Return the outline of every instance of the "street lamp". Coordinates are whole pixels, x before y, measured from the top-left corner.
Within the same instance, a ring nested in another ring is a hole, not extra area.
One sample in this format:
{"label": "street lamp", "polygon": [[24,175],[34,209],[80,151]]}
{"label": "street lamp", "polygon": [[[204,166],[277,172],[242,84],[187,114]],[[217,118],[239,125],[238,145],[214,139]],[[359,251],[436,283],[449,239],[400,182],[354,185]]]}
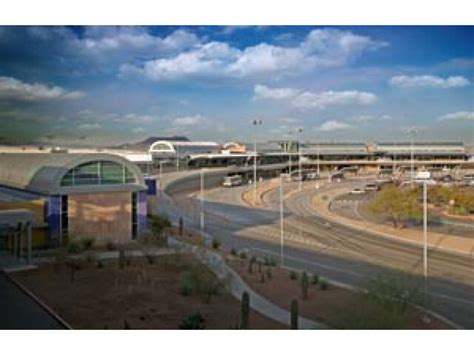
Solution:
{"label": "street lamp", "polygon": [[301,151],[300,147],[299,132],[300,134],[303,130],[302,128],[298,128],[296,132],[297,136],[297,141],[298,157],[299,180],[299,185],[298,190],[301,191],[302,187],[302,170]]}
{"label": "street lamp", "polygon": [[427,261],[428,263],[427,257],[428,259],[427,250],[428,239],[427,236],[427,181],[424,181],[423,184],[423,235],[424,239],[423,246],[423,260],[424,282],[424,297],[425,305],[426,307],[427,295],[427,279],[428,273],[427,266],[428,268]]}
{"label": "street lamp", "polygon": [[283,180],[282,175],[284,174],[280,174],[280,192],[279,196],[280,202],[280,267],[283,267],[284,263],[284,256],[283,252],[284,244],[284,226],[283,195]]}
{"label": "street lamp", "polygon": [[258,126],[263,124],[262,120],[253,120],[253,125],[255,126],[254,139],[254,170],[253,174],[254,184],[254,188],[253,199],[254,205],[256,205],[257,193],[257,142]]}
{"label": "street lamp", "polygon": [[413,189],[415,176],[414,173],[414,141],[417,130],[415,127],[413,127],[408,130],[408,133],[410,137],[410,152],[411,168],[410,166],[411,172],[411,186]]}

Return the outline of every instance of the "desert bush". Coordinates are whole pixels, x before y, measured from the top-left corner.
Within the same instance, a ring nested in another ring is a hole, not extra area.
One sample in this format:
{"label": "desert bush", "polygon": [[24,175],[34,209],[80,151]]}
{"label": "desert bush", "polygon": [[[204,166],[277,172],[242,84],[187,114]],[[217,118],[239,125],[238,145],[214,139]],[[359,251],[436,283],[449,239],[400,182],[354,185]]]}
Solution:
{"label": "desert bush", "polygon": [[150,216],[150,224],[152,232],[154,236],[161,236],[162,234],[166,229],[171,227],[171,223],[168,217],[164,215],[154,215]]}
{"label": "desert bush", "polygon": [[266,275],[267,273],[267,279],[271,279],[272,277],[272,273],[270,265],[267,269]]}
{"label": "desert bush", "polygon": [[327,290],[329,287],[328,283],[324,280],[320,280],[319,285],[319,289],[322,290]]}
{"label": "desert bush", "polygon": [[217,239],[213,239],[212,242],[212,248],[216,250],[218,250],[219,249],[221,244],[219,240]]}
{"label": "desert bush", "polygon": [[88,250],[92,249],[94,245],[95,240],[96,239],[87,237],[85,238],[80,239],[80,245],[82,250]]}
{"label": "desert bush", "polygon": [[62,266],[66,262],[67,258],[67,250],[63,247],[59,247],[55,249],[53,254],[54,262],[54,266],[53,264],[54,269],[56,272],[59,271]]}
{"label": "desert bush", "polygon": [[265,274],[263,273],[261,273],[260,283],[261,281],[261,283],[265,283]]}
{"label": "desert bush", "polygon": [[105,245],[106,249],[110,251],[112,251],[117,250],[117,246],[116,245],[113,241],[109,240],[108,240]]}
{"label": "desert bush", "polygon": [[68,258],[65,263],[65,264],[68,268],[70,272],[70,283],[74,283],[76,279],[76,273],[82,269],[84,268],[84,264],[83,260],[72,258]]}
{"label": "desert bush", "polygon": [[126,266],[126,258],[125,251],[122,247],[119,251],[118,264],[119,262],[119,268],[122,269]]}
{"label": "desert bush", "polygon": [[304,272],[302,273],[301,282],[302,298],[305,299],[309,298],[308,297],[309,284],[309,280],[308,276],[306,272]]}
{"label": "desert bush", "polygon": [[248,329],[249,327],[250,306],[250,302],[249,295],[248,293],[244,291],[242,295],[241,304],[241,314],[240,329]]}
{"label": "desert bush", "polygon": [[317,274],[313,274],[311,278],[311,284],[313,285],[317,285],[319,282],[319,276]]}
{"label": "desert bush", "polygon": [[183,296],[196,295],[202,297],[206,303],[210,302],[212,296],[217,295],[222,287],[222,285],[212,272],[208,268],[201,264],[196,264],[191,267],[190,270],[185,271],[181,274],[180,281],[180,292]]}
{"label": "desert bush", "polygon": [[100,269],[104,268],[105,266],[104,262],[102,260],[98,260],[96,264],[96,267]]}
{"label": "desert bush", "polygon": [[66,246],[67,253],[70,254],[78,254],[82,251],[81,246],[77,241],[73,240],[69,240]]}
{"label": "desert bush", "polygon": [[292,280],[296,280],[298,279],[298,275],[296,271],[292,270],[291,270],[289,274],[290,279]]}
{"label": "desert bush", "polygon": [[237,254],[237,250],[234,248],[233,247],[230,251],[230,253],[232,256],[236,256]]}
{"label": "desert bush", "polygon": [[188,317],[182,320],[179,325],[179,329],[197,330],[206,328],[205,327],[205,320],[203,316],[198,312],[199,313],[195,313]]}
{"label": "desert bush", "polygon": [[290,318],[290,328],[293,329],[298,329],[298,304],[297,300],[292,300],[290,308],[291,313]]}
{"label": "desert bush", "polygon": [[247,254],[243,251],[242,250],[239,254],[240,259],[247,259]]}

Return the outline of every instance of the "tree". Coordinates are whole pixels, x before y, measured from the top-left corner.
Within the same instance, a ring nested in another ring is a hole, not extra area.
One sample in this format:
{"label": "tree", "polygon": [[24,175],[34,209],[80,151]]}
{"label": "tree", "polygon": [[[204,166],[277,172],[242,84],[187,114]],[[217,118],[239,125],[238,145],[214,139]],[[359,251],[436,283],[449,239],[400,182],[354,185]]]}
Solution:
{"label": "tree", "polygon": [[244,291],[242,295],[241,306],[241,317],[240,328],[243,329],[248,329],[249,325],[250,304],[249,299],[249,295],[248,293]]}
{"label": "tree", "polygon": [[291,303],[291,318],[290,316],[291,322],[291,329],[298,329],[298,304],[297,300],[293,299]]}
{"label": "tree", "polygon": [[385,216],[389,218],[393,224],[394,228],[399,228],[403,227],[403,220],[410,218],[419,220],[422,216],[422,208],[419,200],[420,194],[418,189],[404,188],[398,188],[394,186],[387,186],[369,203],[368,208],[372,213]]}
{"label": "tree", "polygon": [[308,299],[309,280],[308,276],[306,272],[303,272],[302,275],[301,280],[302,298],[304,299]]}

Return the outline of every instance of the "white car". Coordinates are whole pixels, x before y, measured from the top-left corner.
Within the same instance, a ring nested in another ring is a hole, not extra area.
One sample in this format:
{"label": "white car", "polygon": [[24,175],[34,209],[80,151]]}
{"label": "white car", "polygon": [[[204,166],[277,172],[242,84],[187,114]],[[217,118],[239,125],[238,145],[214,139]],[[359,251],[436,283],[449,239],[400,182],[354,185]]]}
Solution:
{"label": "white car", "polygon": [[364,194],[365,192],[365,190],[360,188],[356,188],[352,189],[349,193],[350,194],[356,194],[354,195],[360,194]]}

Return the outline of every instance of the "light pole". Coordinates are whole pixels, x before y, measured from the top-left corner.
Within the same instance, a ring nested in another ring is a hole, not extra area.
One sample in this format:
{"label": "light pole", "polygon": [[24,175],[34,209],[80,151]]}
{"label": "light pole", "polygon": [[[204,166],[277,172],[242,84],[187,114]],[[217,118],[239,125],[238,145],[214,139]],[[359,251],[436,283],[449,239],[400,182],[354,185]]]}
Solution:
{"label": "light pole", "polygon": [[280,174],[280,226],[280,266],[283,267],[284,263],[284,256],[283,252],[284,244],[284,226],[283,195],[283,181],[282,174]]}
{"label": "light pole", "polygon": [[254,169],[253,173],[254,183],[253,202],[255,206],[256,205],[257,195],[257,142],[258,126],[263,124],[262,120],[253,120],[253,125],[255,126],[254,139]]}
{"label": "light pole", "polygon": [[427,262],[428,262],[427,258],[428,258],[427,252],[428,248],[427,246],[428,242],[427,233],[427,183],[425,180],[423,183],[423,235],[424,239],[423,244],[423,260],[424,282],[424,301],[426,307],[427,295],[427,285],[428,267]]}
{"label": "light pole", "polygon": [[204,236],[204,169],[201,169],[200,174],[200,228],[202,236]]}
{"label": "light pole", "polygon": [[414,139],[417,132],[416,128],[410,128],[408,132],[410,136],[410,152],[411,168],[410,166],[411,172],[411,188],[413,188],[414,184],[414,177],[415,179],[414,170]]}
{"label": "light pole", "polygon": [[319,142],[317,142],[317,173],[319,177],[320,174],[320,151]]}
{"label": "light pole", "polygon": [[176,144],[175,146],[176,158],[176,171],[179,172],[179,148]]}
{"label": "light pole", "polygon": [[301,191],[302,187],[302,170],[301,151],[300,147],[299,132],[300,134],[303,130],[302,128],[298,128],[296,132],[297,132],[297,140],[298,158],[298,162],[299,176],[298,180],[299,180],[298,190]]}

